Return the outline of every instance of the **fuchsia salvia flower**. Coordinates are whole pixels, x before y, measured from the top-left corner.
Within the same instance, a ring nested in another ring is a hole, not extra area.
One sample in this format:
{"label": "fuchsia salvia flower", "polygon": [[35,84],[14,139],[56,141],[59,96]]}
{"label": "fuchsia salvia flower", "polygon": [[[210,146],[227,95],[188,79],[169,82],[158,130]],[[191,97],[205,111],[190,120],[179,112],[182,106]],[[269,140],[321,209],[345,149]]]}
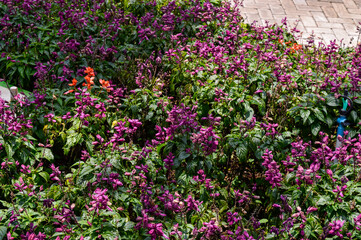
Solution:
{"label": "fuchsia salvia flower", "polygon": [[312,212],[314,212],[318,210],[318,208],[314,207],[311,206],[310,208],[309,206],[306,212],[308,214]]}
{"label": "fuchsia salvia flower", "polygon": [[164,167],[169,170],[170,169],[171,169],[174,164],[173,162],[175,157],[171,152],[170,152],[167,157],[163,160],[164,162]]}
{"label": "fuchsia salvia flower", "polygon": [[87,210],[92,211],[96,211],[96,213],[99,213],[99,210],[104,209],[108,209],[106,210],[112,211],[112,210],[109,206],[110,202],[109,201],[109,197],[106,195],[104,194],[109,190],[107,189],[103,189],[97,188],[92,195],[93,202],[92,200],[90,203],[91,207]]}
{"label": "fuchsia salvia flower", "polygon": [[337,236],[341,238],[342,240],[343,236],[341,233],[342,229],[342,228],[345,222],[345,220],[337,220],[333,221],[333,222],[329,224],[330,229],[331,228],[328,233],[333,236]]}
{"label": "fuchsia salvia flower", "polygon": [[279,170],[279,166],[280,167],[273,159],[272,151],[269,151],[268,148],[262,157],[264,160],[265,161],[261,164],[266,167],[265,178],[271,184],[273,188],[281,186],[280,182],[282,181],[282,176]]}
{"label": "fuchsia salvia flower", "polygon": [[188,204],[187,205],[189,211],[194,210],[198,212],[200,211],[199,206],[203,203],[197,200],[193,199],[191,195],[188,195],[187,199],[184,201]]}
{"label": "fuchsia salvia flower", "polygon": [[361,214],[359,214],[355,219],[354,217],[354,221],[355,227],[358,231],[359,230],[361,229]]}
{"label": "fuchsia salvia flower", "polygon": [[347,185],[345,185],[341,187],[340,186],[336,186],[336,189],[333,189],[333,192],[337,193],[337,197],[336,197],[339,202],[342,202],[342,199],[340,198],[344,197],[343,192],[347,189]]}
{"label": "fuchsia salvia flower", "polygon": [[59,167],[55,167],[55,166],[53,163],[50,168],[51,168],[53,172],[50,174],[50,178],[51,180],[60,182],[59,175],[60,177],[61,173],[59,170]]}

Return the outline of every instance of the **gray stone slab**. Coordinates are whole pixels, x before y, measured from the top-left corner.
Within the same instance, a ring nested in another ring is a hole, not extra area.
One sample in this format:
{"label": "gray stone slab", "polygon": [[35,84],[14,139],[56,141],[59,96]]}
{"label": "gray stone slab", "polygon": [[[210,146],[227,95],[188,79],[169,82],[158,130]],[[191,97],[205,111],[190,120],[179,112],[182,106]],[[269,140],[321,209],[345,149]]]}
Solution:
{"label": "gray stone slab", "polygon": [[8,88],[5,88],[0,86],[0,98],[4,99],[5,101],[9,102],[11,97],[11,94]]}

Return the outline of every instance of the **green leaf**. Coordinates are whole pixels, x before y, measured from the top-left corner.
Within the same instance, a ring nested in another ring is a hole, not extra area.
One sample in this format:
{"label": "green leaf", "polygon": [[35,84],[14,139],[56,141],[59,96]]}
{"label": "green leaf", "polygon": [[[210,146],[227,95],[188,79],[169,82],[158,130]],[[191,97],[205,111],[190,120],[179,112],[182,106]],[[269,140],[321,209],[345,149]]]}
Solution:
{"label": "green leaf", "polygon": [[324,114],[322,113],[320,109],[316,108],[313,109],[313,110],[315,114],[315,115],[320,121],[324,122],[325,120]]}
{"label": "green leaf", "polygon": [[139,109],[137,105],[132,105],[130,108],[133,114],[139,113],[138,112]]}
{"label": "green leaf", "polygon": [[357,97],[359,98],[353,100],[354,103],[361,104],[361,97]]}
{"label": "green leaf", "polygon": [[248,149],[246,145],[244,144],[240,145],[239,147],[237,147],[236,151],[236,155],[238,156],[241,161],[246,159],[248,153]]}
{"label": "green leaf", "polygon": [[0,226],[0,240],[5,239],[5,237],[7,233],[7,227],[3,226]]}
{"label": "green leaf", "polygon": [[326,99],[326,104],[329,106],[334,107],[338,107],[339,105],[339,100],[337,99],[332,95],[327,95],[325,99]]}
{"label": "green leaf", "polygon": [[356,111],[354,110],[353,109],[350,113],[351,119],[353,122],[356,122],[358,118],[358,115]]}
{"label": "green leaf", "polygon": [[24,78],[24,73],[25,67],[23,66],[19,66],[18,69],[18,71],[21,77]]}
{"label": "green leaf", "polygon": [[164,144],[159,144],[156,149],[158,154],[160,155],[163,149],[166,145],[166,143],[162,143]]}
{"label": "green leaf", "polygon": [[311,131],[314,136],[318,136],[317,135],[319,132],[321,128],[321,126],[319,122],[316,122],[312,124],[311,127]]}
{"label": "green leaf", "polygon": [[305,124],[307,120],[310,115],[310,111],[308,110],[301,110],[300,114],[303,120],[304,125]]}
{"label": "green leaf", "polygon": [[186,167],[188,172],[192,171],[192,170],[196,169],[198,163],[199,162],[194,160],[192,161],[188,163],[187,162],[187,167]]}
{"label": "green leaf", "polygon": [[93,167],[92,167],[88,165],[82,168],[82,169],[79,177],[82,178],[87,175],[91,172],[93,171]]}
{"label": "green leaf", "polygon": [[211,161],[210,160],[206,160],[205,163],[206,166],[208,170],[211,170],[213,165]]}
{"label": "green leaf", "polygon": [[145,119],[148,120],[149,120],[154,116],[154,112],[152,111],[150,111],[147,115]]}
{"label": "green leaf", "polygon": [[73,133],[67,137],[67,141],[63,149],[64,149],[64,154],[66,154],[67,155],[72,147],[81,142],[82,138],[82,134],[80,133]]}
{"label": "green leaf", "polygon": [[186,151],[181,151],[178,156],[178,157],[179,160],[183,160],[190,156],[190,154],[185,152]]}
{"label": "green leaf", "polygon": [[36,153],[36,156],[38,159],[43,158],[49,161],[50,161],[54,160],[54,156],[51,150],[47,148],[40,148],[40,151]]}
{"label": "green leaf", "polygon": [[230,146],[230,147],[234,148],[239,145],[240,141],[238,139],[234,138],[229,138],[228,143]]}
{"label": "green leaf", "polygon": [[133,230],[135,224],[133,223],[135,222],[130,221],[128,223],[127,221],[125,225],[124,226],[124,230],[127,231]]}
{"label": "green leaf", "polygon": [[44,171],[42,172],[40,172],[39,174],[43,179],[44,177],[44,179],[47,183],[50,179],[50,177],[48,173]]}
{"label": "green leaf", "polygon": [[14,154],[13,150],[10,144],[5,144],[5,148],[8,158],[11,158]]}
{"label": "green leaf", "polygon": [[320,197],[317,202],[316,205],[319,206],[327,205],[332,204],[331,198],[328,196],[320,196]]}
{"label": "green leaf", "polygon": [[258,221],[261,223],[261,224],[269,222],[268,221],[268,219],[262,219]]}
{"label": "green leaf", "polygon": [[332,127],[333,123],[333,121],[331,117],[327,116],[326,118],[326,122],[328,126],[328,127]]}

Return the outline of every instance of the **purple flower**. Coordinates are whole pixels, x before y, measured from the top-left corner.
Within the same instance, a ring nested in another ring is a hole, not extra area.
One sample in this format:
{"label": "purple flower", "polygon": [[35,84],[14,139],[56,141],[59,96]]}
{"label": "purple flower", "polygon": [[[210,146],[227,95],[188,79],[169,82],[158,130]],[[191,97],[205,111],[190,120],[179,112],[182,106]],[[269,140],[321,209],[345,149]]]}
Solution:
{"label": "purple flower", "polygon": [[336,220],[329,224],[330,231],[329,229],[328,234],[332,235],[333,236],[337,236],[341,238],[342,240],[343,236],[341,233],[342,229],[342,228],[345,222],[345,220],[341,221],[342,220]]}
{"label": "purple flower", "polygon": [[34,226],[33,223],[30,223],[30,227],[29,232],[28,230],[24,236],[22,233],[21,238],[23,240],[44,240],[46,239],[46,235],[40,232],[38,234],[34,233],[34,231],[37,226]]}
{"label": "purple flower", "polygon": [[318,210],[318,208],[310,206],[310,208],[309,206],[306,212],[308,214],[312,212],[314,212]]}
{"label": "purple flower", "polygon": [[272,188],[281,186],[280,182],[283,180],[282,177],[281,172],[280,174],[279,167],[280,167],[273,159],[272,151],[269,151],[267,148],[266,151],[263,155],[262,157],[264,160],[265,161],[261,164],[266,167],[265,178],[271,185],[272,183]]}
{"label": "purple flower", "polygon": [[179,224],[178,223],[173,226],[173,231],[169,234],[172,235],[176,235],[180,238],[182,236],[182,232],[178,230]]}
{"label": "purple flower", "polygon": [[191,195],[188,195],[187,199],[184,201],[187,203],[188,211],[190,211],[194,210],[199,212],[200,211],[199,206],[200,206],[202,202],[200,202],[197,200],[193,199]]}
{"label": "purple flower", "polygon": [[200,239],[211,239],[217,236],[218,236],[221,231],[221,229],[218,225],[218,223],[212,220],[209,222],[204,222],[203,225],[205,225],[198,230],[200,232],[204,232],[204,234],[202,238]]}
{"label": "purple flower", "polygon": [[355,227],[358,231],[359,230],[361,229],[361,214],[359,214],[355,219],[354,217],[354,221]]}
{"label": "purple flower", "polygon": [[29,166],[26,166],[22,164],[21,167],[20,171],[25,174],[27,174],[31,173],[30,168],[29,170]]}
{"label": "purple flower", "polygon": [[228,221],[229,225],[233,225],[240,221],[241,221],[242,217],[238,216],[238,213],[237,212],[231,213],[233,212],[227,212],[227,223]]}
{"label": "purple flower", "polygon": [[173,162],[175,157],[171,152],[170,152],[167,157],[163,160],[164,162],[164,167],[169,170],[171,169],[174,164]]}
{"label": "purple flower", "polygon": [[342,200],[341,198],[344,197],[343,192],[347,189],[347,185],[345,185],[341,187],[340,186],[336,186],[336,189],[333,189],[333,192],[337,193],[337,196],[336,197],[337,199],[341,204]]}
{"label": "purple flower", "polygon": [[148,234],[152,235],[151,236],[151,239],[154,240],[158,238],[159,237],[163,237],[167,239],[170,239],[163,233],[162,224],[163,223],[156,223],[158,224],[152,223],[151,222],[148,226],[148,230],[149,228]]}
{"label": "purple flower", "polygon": [[193,180],[202,184],[203,183],[205,182],[206,178],[206,174],[205,174],[203,169],[201,169],[197,172],[198,174],[197,176],[193,176]]}
{"label": "purple flower", "polygon": [[50,175],[50,179],[54,181],[56,181],[60,183],[60,181],[59,177],[61,174],[60,170],[59,172],[59,167],[55,167],[55,166],[53,163],[50,168],[52,169],[52,173]]}
{"label": "purple flower", "polygon": [[107,205],[110,205],[109,199],[107,195],[104,194],[109,190],[107,189],[103,189],[97,188],[92,195],[93,202],[92,200],[90,203],[91,207],[87,210],[90,211],[96,211],[96,213],[99,213],[99,210],[104,209],[108,209],[106,210],[112,211],[112,209]]}
{"label": "purple flower", "polygon": [[215,152],[218,144],[217,138],[218,140],[220,137],[216,135],[213,131],[213,127],[209,127],[207,128],[201,128],[199,132],[200,133],[193,133],[191,137],[192,142],[201,146],[203,151],[206,156],[211,154],[211,153]]}

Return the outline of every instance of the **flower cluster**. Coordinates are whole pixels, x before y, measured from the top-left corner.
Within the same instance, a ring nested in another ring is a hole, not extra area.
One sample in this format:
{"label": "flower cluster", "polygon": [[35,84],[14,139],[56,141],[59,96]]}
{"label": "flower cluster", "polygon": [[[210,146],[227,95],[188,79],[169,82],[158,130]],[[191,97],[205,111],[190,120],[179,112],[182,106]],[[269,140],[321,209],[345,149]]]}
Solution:
{"label": "flower cluster", "polygon": [[99,210],[106,209],[110,211],[112,211],[112,209],[108,206],[110,205],[109,198],[105,193],[109,190],[107,189],[103,189],[97,188],[94,192],[91,197],[92,197],[93,201],[90,202],[91,207],[87,210],[90,211],[94,211],[98,214],[99,214]]}
{"label": "flower cluster", "polygon": [[277,187],[281,186],[282,178],[282,176],[279,170],[280,167],[273,159],[272,151],[269,151],[268,148],[262,157],[264,160],[265,161],[261,164],[267,169],[265,173],[265,178],[272,186],[273,187]]}

